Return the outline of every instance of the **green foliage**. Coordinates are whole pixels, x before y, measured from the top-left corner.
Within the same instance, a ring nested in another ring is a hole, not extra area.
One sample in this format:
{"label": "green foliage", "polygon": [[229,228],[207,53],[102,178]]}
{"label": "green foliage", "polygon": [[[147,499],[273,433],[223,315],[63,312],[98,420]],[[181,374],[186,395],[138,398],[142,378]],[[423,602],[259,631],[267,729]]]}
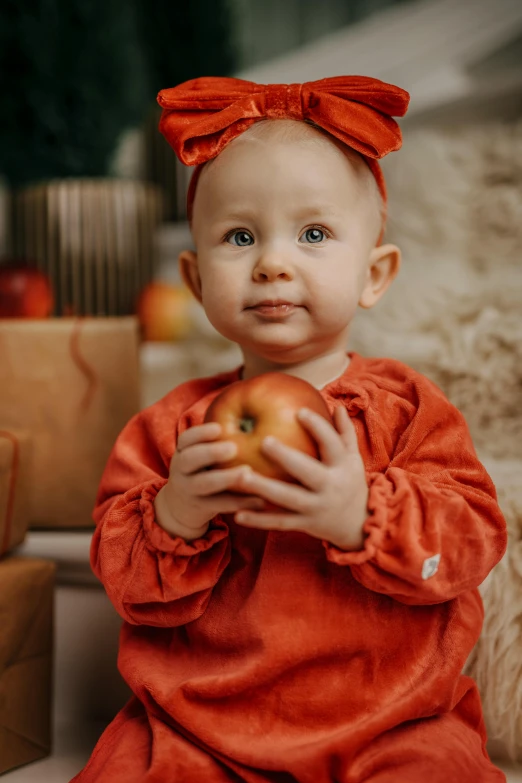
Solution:
{"label": "green foliage", "polygon": [[[153,50],[151,38],[145,48],[143,32],[138,30],[135,0],[4,0],[0,5],[0,72],[1,76],[0,171],[13,186],[56,177],[106,175],[120,135],[125,129],[141,124],[154,93],[143,49]],[[161,34],[158,43],[162,46],[168,44]],[[169,54],[176,61],[176,51]]]}
{"label": "green foliage", "polygon": [[155,94],[160,90],[199,76],[229,75],[237,64],[232,42],[234,38],[233,17],[228,0],[187,0],[180,2],[173,0],[136,0],[140,31],[152,89]]}

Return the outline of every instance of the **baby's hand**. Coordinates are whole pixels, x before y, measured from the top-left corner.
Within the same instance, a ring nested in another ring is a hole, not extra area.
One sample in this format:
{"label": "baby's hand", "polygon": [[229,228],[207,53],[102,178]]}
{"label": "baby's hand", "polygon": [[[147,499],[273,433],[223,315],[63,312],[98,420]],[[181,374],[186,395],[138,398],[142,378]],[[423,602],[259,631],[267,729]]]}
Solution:
{"label": "baby's hand", "polygon": [[211,467],[235,456],[237,448],[235,444],[229,441],[218,440],[221,434],[221,426],[216,422],[193,426],[182,433],[178,440],[177,448],[171,460],[169,480],[156,497],[155,508],[159,523],[171,534],[179,535],[186,539],[193,539],[204,535],[212,518],[219,513],[232,513],[242,509],[262,508],[264,504],[259,498],[230,492],[231,486],[236,486],[245,470],[245,466],[223,469]]}
{"label": "baby's hand", "polygon": [[265,477],[251,470],[243,475],[238,486],[243,491],[251,493],[289,511],[260,513],[242,512],[235,516],[237,523],[250,527],[281,530],[298,530],[328,541],[344,549],[359,549],[363,547],[364,539],[362,528],[368,514],[367,509],[368,490],[363,462],[358,449],[356,433],[344,405],[340,405],[335,409],[334,420],[336,429],[320,415],[308,410],[300,411],[299,419],[317,441],[321,457],[320,461],[282,443],[274,438],[265,439],[263,450],[268,457],[283,467],[288,473],[299,481],[300,485],[293,484]]}

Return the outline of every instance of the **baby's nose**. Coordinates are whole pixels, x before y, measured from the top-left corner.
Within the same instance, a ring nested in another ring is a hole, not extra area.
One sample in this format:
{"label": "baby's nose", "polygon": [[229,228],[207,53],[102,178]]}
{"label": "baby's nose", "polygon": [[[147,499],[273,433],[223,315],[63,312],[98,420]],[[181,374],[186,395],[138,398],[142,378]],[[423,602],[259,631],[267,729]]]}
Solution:
{"label": "baby's nose", "polygon": [[293,265],[287,254],[274,251],[261,253],[253,270],[253,278],[257,281],[268,281],[278,279],[290,279],[294,278]]}

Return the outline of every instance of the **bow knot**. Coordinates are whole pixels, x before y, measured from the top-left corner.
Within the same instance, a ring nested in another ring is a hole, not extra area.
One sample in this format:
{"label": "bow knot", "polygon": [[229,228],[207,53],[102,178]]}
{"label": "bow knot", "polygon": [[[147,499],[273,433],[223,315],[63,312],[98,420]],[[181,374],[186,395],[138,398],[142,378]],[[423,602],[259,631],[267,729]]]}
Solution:
{"label": "bow knot", "polygon": [[265,101],[265,109],[266,117],[270,119],[286,119],[303,120],[303,110],[301,97],[303,84],[274,84],[266,85],[264,89]]}

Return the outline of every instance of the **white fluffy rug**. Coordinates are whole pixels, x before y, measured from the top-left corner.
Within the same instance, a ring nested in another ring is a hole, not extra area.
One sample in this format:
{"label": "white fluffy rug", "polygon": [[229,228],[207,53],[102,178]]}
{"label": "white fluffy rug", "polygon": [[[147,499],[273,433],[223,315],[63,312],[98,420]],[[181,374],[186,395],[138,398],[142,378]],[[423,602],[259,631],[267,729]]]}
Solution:
{"label": "white fluffy rug", "polygon": [[366,355],[393,356],[429,376],[465,414],[478,452],[495,481],[510,533],[508,554],[482,586],[486,615],[482,637],[467,665],[480,687],[491,744],[497,752],[522,759],[522,249],[522,121],[512,124],[462,125],[449,128],[405,130],[403,150],[383,161],[389,191],[390,209],[386,240],[398,244],[404,253],[401,272],[381,303],[370,311],[360,311],[353,326],[350,347]]}
{"label": "white fluffy rug", "polygon": [[522,122],[516,125],[405,132],[404,149],[384,160],[390,200],[390,213],[386,241],[397,243],[404,253],[401,272],[381,302],[372,311],[360,311],[353,326],[350,345],[368,355],[390,355],[407,362],[433,379],[465,414],[477,447],[499,458],[522,456]]}
{"label": "white fluffy rug", "polygon": [[490,751],[500,757],[522,760],[522,461],[496,461],[481,455],[485,465],[496,484],[500,503],[505,515],[509,531],[509,542],[507,554],[481,587],[485,611],[485,622],[481,636],[467,664],[466,673],[474,677],[481,693],[490,741]]}

